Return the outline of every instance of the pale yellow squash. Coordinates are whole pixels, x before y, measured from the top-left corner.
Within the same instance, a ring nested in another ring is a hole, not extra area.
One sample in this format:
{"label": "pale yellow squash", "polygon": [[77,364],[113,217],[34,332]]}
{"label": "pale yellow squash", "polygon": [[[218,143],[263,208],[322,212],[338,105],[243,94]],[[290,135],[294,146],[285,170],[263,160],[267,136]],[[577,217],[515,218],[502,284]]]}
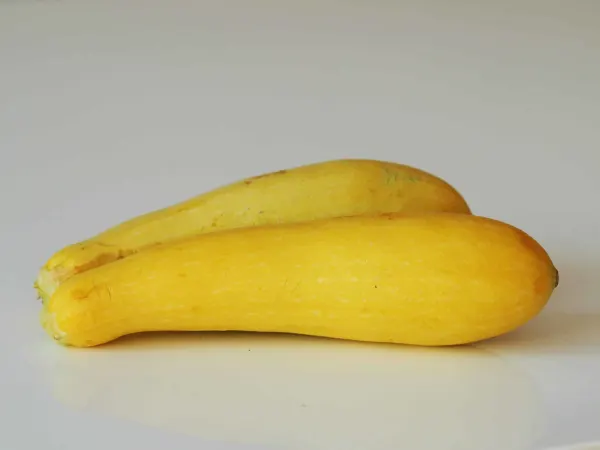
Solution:
{"label": "pale yellow squash", "polygon": [[64,282],[44,305],[42,321],[47,332],[60,343],[73,346],[95,346],[131,333],[158,330],[236,330],[295,333],[353,340],[428,345],[447,345],[469,343],[506,333],[525,323],[543,308],[558,282],[558,274],[546,252],[534,239],[512,226],[486,218],[459,214],[433,214],[413,215],[388,214],[327,219],[306,223],[253,227],[201,235],[152,248],[127,258],[79,274]]}
{"label": "pale yellow squash", "polygon": [[418,169],[396,163],[368,160],[333,160],[267,174],[233,183],[166,208],[134,218],[107,230],[87,240],[66,247],[52,256],[40,271],[35,284],[40,298],[48,298],[59,284],[73,275],[127,256],[154,245],[198,234],[236,228],[268,224],[291,223],[340,216],[392,212],[423,212],[427,211],[469,213],[469,208],[461,195],[451,186],[439,178]]}

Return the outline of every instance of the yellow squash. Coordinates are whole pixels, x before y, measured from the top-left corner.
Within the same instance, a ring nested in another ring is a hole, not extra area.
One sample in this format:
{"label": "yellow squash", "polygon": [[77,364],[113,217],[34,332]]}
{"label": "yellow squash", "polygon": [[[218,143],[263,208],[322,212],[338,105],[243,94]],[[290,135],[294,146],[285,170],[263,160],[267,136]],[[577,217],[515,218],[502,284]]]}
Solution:
{"label": "yellow squash", "polygon": [[296,333],[354,340],[429,345],[447,345],[468,343],[503,334],[525,323],[543,308],[558,282],[558,274],[545,250],[524,232],[501,222],[471,215],[443,214],[416,215],[391,214],[324,219],[313,222],[245,228],[201,235],[152,248],[127,258],[79,274],[64,282],[44,305],[42,321],[47,332],[62,344],[74,346],[95,346],[131,333],[158,330],[235,330]]}
{"label": "yellow squash", "polygon": [[154,245],[198,234],[249,226],[307,221],[338,216],[392,212],[423,212],[427,211],[469,213],[469,208],[461,195],[445,181],[418,169],[394,163],[369,160],[335,160],[303,166],[250,178],[222,187],[169,207],[134,218],[107,230],[89,239],[64,248],[51,257],[40,271],[35,285],[41,298],[49,298],[59,284],[73,275],[128,256]]}

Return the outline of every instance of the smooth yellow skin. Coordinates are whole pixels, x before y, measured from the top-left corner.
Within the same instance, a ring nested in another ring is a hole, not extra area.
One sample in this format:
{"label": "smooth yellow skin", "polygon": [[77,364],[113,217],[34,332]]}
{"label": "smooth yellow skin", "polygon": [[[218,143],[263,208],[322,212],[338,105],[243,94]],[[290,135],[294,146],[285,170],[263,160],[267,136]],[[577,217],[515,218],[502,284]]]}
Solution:
{"label": "smooth yellow skin", "polygon": [[307,223],[254,227],[202,235],[163,245],[77,275],[64,282],[44,306],[42,321],[47,332],[60,343],[73,346],[95,346],[131,333],[158,330],[233,330],[294,333],[354,340],[425,345],[448,345],[469,343],[500,335],[516,328],[535,316],[545,305],[558,281],[558,274],[545,250],[525,233],[504,223],[472,215],[452,214],[399,215],[388,214],[327,219]]}
{"label": "smooth yellow skin", "polygon": [[73,275],[128,256],[151,246],[199,234],[242,227],[307,221],[340,216],[393,212],[424,212],[428,211],[470,213],[469,208],[462,196],[446,182],[426,172],[407,166],[394,163],[370,160],[334,160],[267,174],[240,181],[203,194],[173,206],[134,218],[82,242],[66,247],[51,257],[40,272],[35,285],[41,298],[48,299],[59,284]]}

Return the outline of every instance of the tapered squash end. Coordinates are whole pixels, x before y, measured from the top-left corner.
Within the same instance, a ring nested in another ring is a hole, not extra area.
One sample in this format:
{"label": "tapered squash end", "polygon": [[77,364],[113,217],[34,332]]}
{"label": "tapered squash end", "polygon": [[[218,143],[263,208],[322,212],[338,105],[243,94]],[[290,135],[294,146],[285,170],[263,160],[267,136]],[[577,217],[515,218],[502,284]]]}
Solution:
{"label": "tapered squash end", "polygon": [[58,286],[59,283],[56,276],[55,272],[47,269],[48,268],[44,267],[40,271],[36,280],[34,283],[34,287],[37,293],[38,298],[42,300],[43,303],[47,303],[47,302]]}
{"label": "tapered squash end", "polygon": [[51,297],[61,284],[73,276],[86,271],[123,258],[131,254],[135,253],[135,250],[129,250],[110,245],[97,241],[86,241],[67,246],[53,255],[47,262],[40,271],[34,285],[39,298],[43,300],[47,300]]}
{"label": "tapered squash end", "polygon": [[65,340],[66,338],[66,333],[59,328],[57,324],[56,317],[55,313],[50,313],[47,308],[47,305],[45,305],[40,314],[40,322],[43,328],[49,336],[53,338],[56,342],[62,345],[67,345]]}

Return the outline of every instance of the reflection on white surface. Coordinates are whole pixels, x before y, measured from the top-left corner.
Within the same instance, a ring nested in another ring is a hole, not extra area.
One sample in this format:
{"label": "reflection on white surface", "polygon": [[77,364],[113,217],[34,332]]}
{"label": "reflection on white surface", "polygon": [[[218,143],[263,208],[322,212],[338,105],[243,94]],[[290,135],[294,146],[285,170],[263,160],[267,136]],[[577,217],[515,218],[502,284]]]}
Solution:
{"label": "reflection on white surface", "polygon": [[567,446],[555,447],[544,449],[547,450],[600,450],[600,442],[593,442],[589,443],[581,443]]}
{"label": "reflection on white surface", "polygon": [[559,354],[597,354],[600,346],[600,314],[569,314],[544,311],[525,326],[512,333],[481,343],[479,347],[494,351],[498,350],[504,354],[517,353],[523,356],[534,354],[538,355]]}
{"label": "reflection on white surface", "polygon": [[76,408],[97,412],[176,432],[196,435],[208,439],[263,445],[268,448],[315,449],[461,449],[514,450],[531,448],[540,431],[540,403],[534,386],[526,374],[500,357],[474,347],[431,349],[353,343],[293,336],[234,333],[206,333],[202,334],[161,334],[127,338],[103,348],[80,350],[58,348],[52,354],[53,364],[48,375],[54,395],[63,403]]}
{"label": "reflection on white surface", "polygon": [[[530,375],[543,398],[545,430],[535,449],[546,450],[561,445],[567,448],[575,443],[597,442],[600,437],[599,417],[600,417],[600,391],[597,386],[600,375],[600,314],[564,314],[546,311],[528,324],[515,332],[480,345],[487,350],[517,364]],[[582,447],[575,446],[574,450]]]}

